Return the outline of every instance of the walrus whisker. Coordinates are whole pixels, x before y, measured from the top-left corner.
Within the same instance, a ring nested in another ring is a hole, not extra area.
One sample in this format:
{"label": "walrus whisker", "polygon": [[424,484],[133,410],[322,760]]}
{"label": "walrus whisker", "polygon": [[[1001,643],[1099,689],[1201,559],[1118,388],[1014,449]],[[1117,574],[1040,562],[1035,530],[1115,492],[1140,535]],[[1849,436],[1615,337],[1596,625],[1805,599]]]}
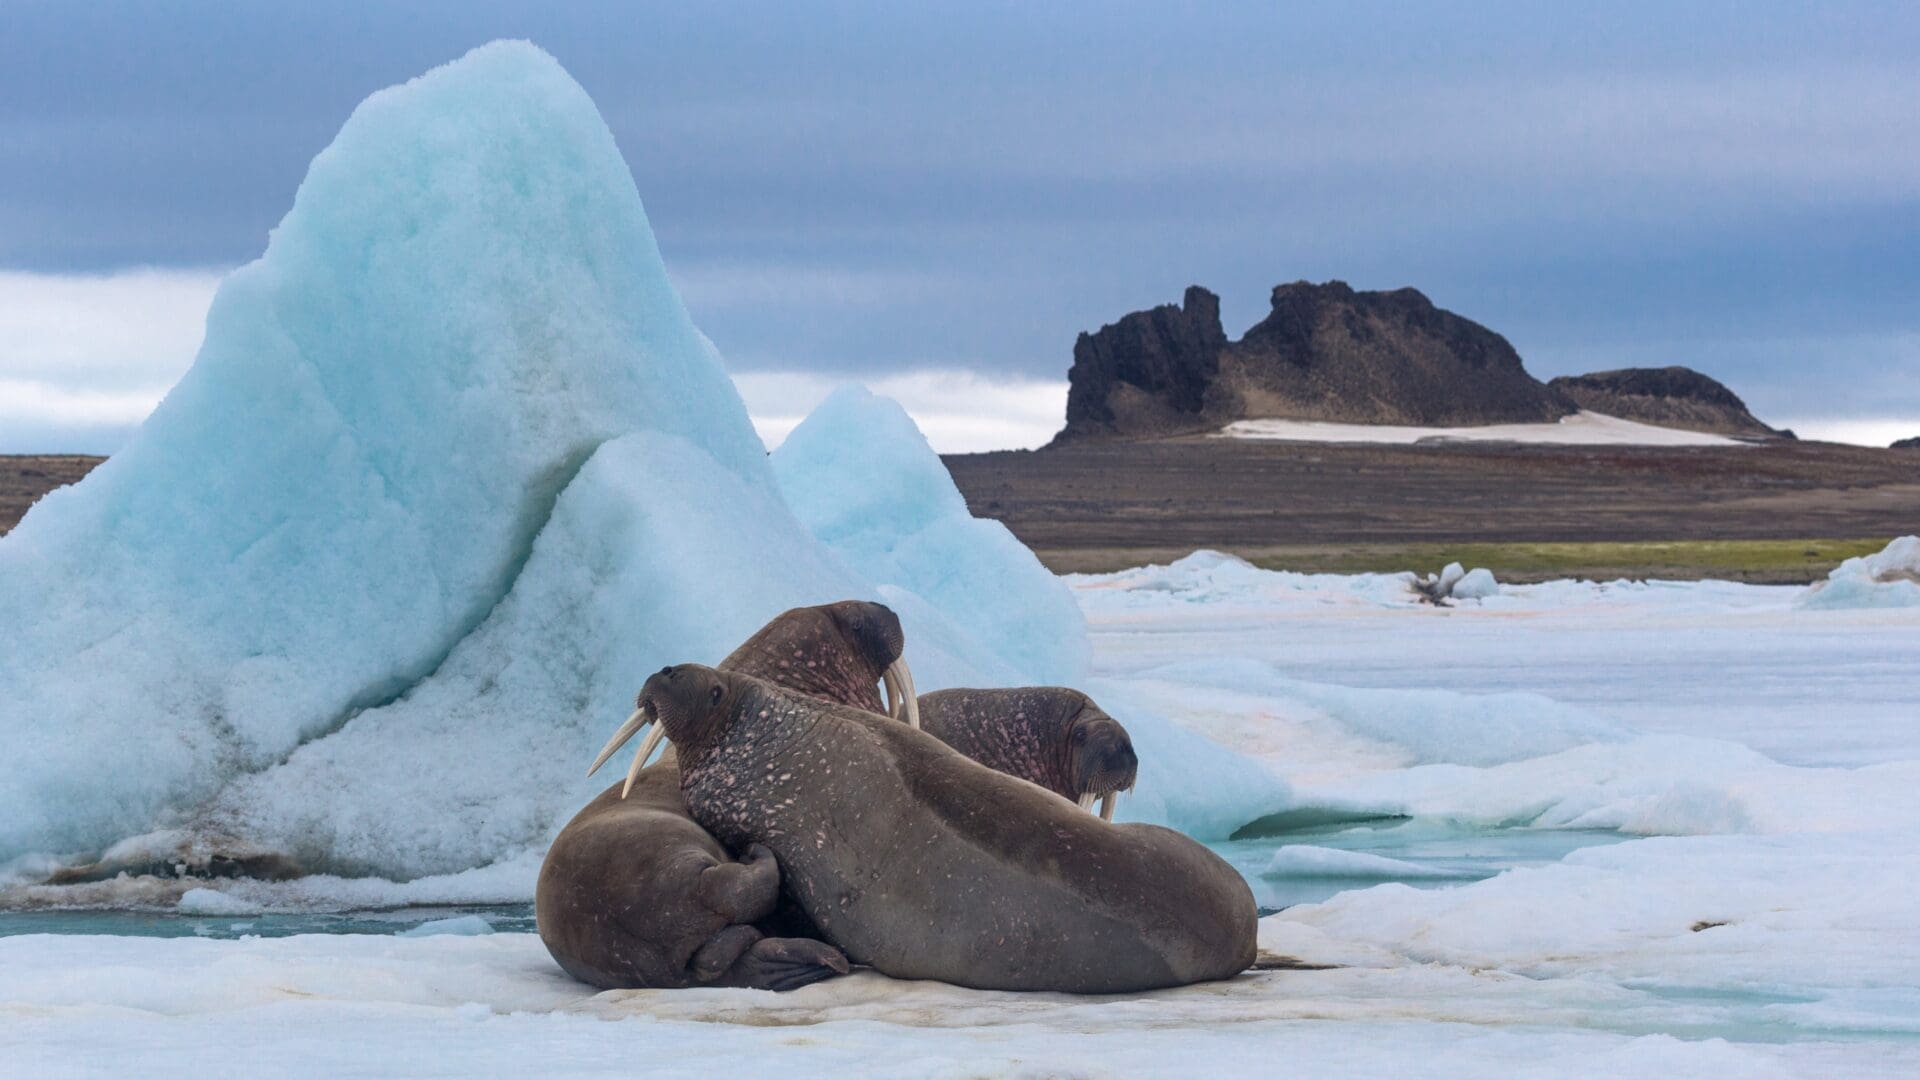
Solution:
{"label": "walrus whisker", "polygon": [[608,742],[593,762],[586,775],[590,777],[629,739],[647,723],[643,718],[644,709],[636,708]]}
{"label": "walrus whisker", "polygon": [[622,799],[627,797],[641,771],[656,749],[665,738],[665,724],[654,724],[636,754],[622,790]]}
{"label": "walrus whisker", "polygon": [[893,676],[900,693],[898,703],[909,726],[916,730],[921,728],[920,717],[916,690],[910,669],[902,655],[886,671]]}
{"label": "walrus whisker", "polygon": [[1105,821],[1112,822],[1118,798],[1118,792],[1109,792],[1101,798],[1100,818]]}

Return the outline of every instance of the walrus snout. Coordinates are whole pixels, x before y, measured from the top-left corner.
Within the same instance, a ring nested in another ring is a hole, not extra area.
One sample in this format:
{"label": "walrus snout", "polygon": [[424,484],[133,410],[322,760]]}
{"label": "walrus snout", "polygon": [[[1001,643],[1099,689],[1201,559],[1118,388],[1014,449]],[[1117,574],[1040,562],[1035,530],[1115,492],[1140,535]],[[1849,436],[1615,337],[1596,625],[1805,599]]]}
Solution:
{"label": "walrus snout", "polygon": [[897,614],[885,605],[873,602],[848,600],[828,606],[828,611],[873,670],[879,671],[886,694],[886,713],[916,729],[921,727],[917,697],[912,677],[904,656],[904,631]]}
{"label": "walrus snout", "polygon": [[868,601],[848,600],[828,606],[832,615],[876,671],[887,668],[900,658],[904,650],[904,631],[897,614],[885,605]]}
{"label": "walrus snout", "polygon": [[1081,805],[1089,807],[1095,797],[1101,800],[1100,816],[1111,822],[1119,791],[1132,790],[1137,778],[1138,758],[1129,736],[1122,724],[1090,703],[1075,720],[1070,738],[1073,785],[1081,794]]}

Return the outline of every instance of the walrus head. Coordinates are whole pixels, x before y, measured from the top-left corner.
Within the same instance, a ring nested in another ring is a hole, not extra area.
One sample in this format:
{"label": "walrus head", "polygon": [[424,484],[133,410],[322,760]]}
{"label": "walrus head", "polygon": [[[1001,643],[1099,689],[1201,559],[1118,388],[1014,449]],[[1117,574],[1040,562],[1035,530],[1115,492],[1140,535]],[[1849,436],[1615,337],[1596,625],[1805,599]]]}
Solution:
{"label": "walrus head", "polygon": [[[868,601],[848,600],[824,605],[790,609],[773,618],[716,666],[721,670],[750,675],[804,695],[873,711],[881,711],[919,728],[919,713],[910,672],[904,658],[904,633],[897,615],[885,605]],[[884,701],[874,685],[881,681],[887,695]]]}
{"label": "walrus head", "polygon": [[1083,697],[1084,704],[1069,722],[1066,737],[1069,779],[1072,790],[1079,792],[1080,805],[1089,808],[1096,797],[1101,800],[1100,812],[1103,819],[1111,821],[1119,792],[1132,789],[1136,781],[1138,760],[1129,735],[1123,726],[1091,700]]}
{"label": "walrus head", "polygon": [[726,713],[733,685],[714,669],[690,664],[665,667],[647,680],[637,697],[635,710],[618,729],[587,771],[589,777],[635,734],[651,727],[636,753],[622,789],[622,799],[629,794],[641,770],[663,740],[684,746],[711,735],[707,728]]}
{"label": "walrus head", "polygon": [[872,602],[849,600],[826,605],[824,609],[852,642],[874,672],[878,672],[887,694],[887,712],[892,718],[903,720],[916,729],[920,727],[917,698],[911,673],[904,659],[904,631],[896,613],[884,605]]}

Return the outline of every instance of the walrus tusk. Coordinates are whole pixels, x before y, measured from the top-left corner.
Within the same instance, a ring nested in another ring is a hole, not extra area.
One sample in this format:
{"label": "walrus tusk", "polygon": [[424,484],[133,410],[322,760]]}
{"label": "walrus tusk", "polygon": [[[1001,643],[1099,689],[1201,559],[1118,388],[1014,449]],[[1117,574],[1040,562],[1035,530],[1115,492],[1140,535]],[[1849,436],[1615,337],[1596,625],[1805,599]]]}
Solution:
{"label": "walrus tusk", "polygon": [[1081,809],[1091,811],[1093,803],[1097,796],[1092,793],[1083,793],[1078,798],[1077,802]]}
{"label": "walrus tusk", "polygon": [[664,725],[656,724],[648,734],[636,754],[632,765],[629,770],[621,795],[622,799],[627,797],[641,770],[665,736]]}
{"label": "walrus tusk", "polygon": [[901,720],[904,708],[902,697],[895,674],[891,667],[882,673],[881,681],[884,692],[885,710],[890,719]]}
{"label": "walrus tusk", "polygon": [[644,709],[636,708],[608,742],[593,762],[586,775],[590,777],[629,739],[647,723],[644,717]]}
{"label": "walrus tusk", "polygon": [[917,695],[910,669],[903,655],[889,666],[883,676],[894,698],[890,705],[890,714],[896,719],[904,719],[915,731],[921,728]]}
{"label": "walrus tusk", "polygon": [[1111,823],[1118,798],[1118,792],[1110,792],[1102,797],[1101,802],[1100,817],[1104,820]]}

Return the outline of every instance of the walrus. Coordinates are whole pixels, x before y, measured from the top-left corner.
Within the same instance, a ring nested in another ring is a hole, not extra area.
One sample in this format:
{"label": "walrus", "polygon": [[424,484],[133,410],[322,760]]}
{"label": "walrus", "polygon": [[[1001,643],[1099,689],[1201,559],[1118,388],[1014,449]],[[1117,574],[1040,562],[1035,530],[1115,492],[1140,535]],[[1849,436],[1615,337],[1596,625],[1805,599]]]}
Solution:
{"label": "walrus", "polygon": [[[765,848],[749,848],[739,864],[689,816],[680,794],[678,766],[669,756],[647,766],[658,739],[650,738],[638,753],[625,781],[608,788],[562,828],[543,862],[536,893],[536,926],[549,951],[568,974],[601,988],[671,988],[699,984],[785,990],[849,970],[840,951],[813,939],[805,918],[780,903],[778,866]],[[894,612],[875,602],[847,601],[790,610],[776,617],[722,661],[722,666],[765,677],[796,691],[859,708],[911,714],[912,674],[902,658],[905,636]],[[590,777],[636,729],[638,710],[590,766]],[[883,683],[891,700],[883,704],[875,683]]]}
{"label": "walrus", "polygon": [[[718,669],[755,676],[797,693],[889,715],[932,733],[960,753],[990,767],[1030,781],[1088,808],[1099,797],[1102,816],[1111,820],[1117,794],[1134,786],[1138,763],[1126,729],[1079,691],[1057,687],[951,690],[916,696],[911,672],[903,659],[904,633],[896,613],[879,603],[849,600],[821,606],[791,609],[774,618],[719,664]],[[882,703],[875,681],[885,684],[888,701]],[[618,733],[609,745],[616,748],[626,736]]]}
{"label": "walrus", "polygon": [[638,698],[641,714],[677,748],[687,809],[721,843],[737,850],[760,843],[776,855],[786,893],[848,959],[896,977],[935,979],[975,988],[1100,993],[1132,992],[1232,977],[1256,959],[1256,906],[1249,887],[1224,860],[1178,832],[1156,826],[1104,822],[1036,785],[980,765],[923,732],[870,712],[806,697],[750,676],[685,663],[649,677]]}
{"label": "walrus", "polygon": [[[884,605],[869,601],[847,600],[824,605],[789,609],[772,619],[719,663],[718,668],[760,678],[796,693],[902,719],[915,729],[921,725],[911,671],[904,659],[904,632],[896,614]],[[587,772],[589,777],[647,722],[637,707],[595,758]],[[637,752],[629,772],[630,785],[664,737],[664,729],[655,727]],[[884,685],[889,701],[883,702],[875,683]]]}
{"label": "walrus", "polygon": [[920,728],[966,756],[989,767],[1030,781],[1088,808],[1099,798],[1101,818],[1111,821],[1119,792],[1133,788],[1139,763],[1126,729],[1083,692],[1063,687],[1027,687],[1007,689],[953,689],[921,695],[917,700]]}
{"label": "walrus", "polygon": [[622,784],[614,784],[586,806],[560,832],[544,860],[535,892],[536,927],[551,955],[572,977],[600,988],[675,988],[699,985],[789,990],[850,970],[842,951],[817,939],[765,936],[754,924],[771,917],[780,899],[780,878],[774,854],[763,845],[749,844],[738,862],[690,816],[680,791],[681,772],[670,754]]}

